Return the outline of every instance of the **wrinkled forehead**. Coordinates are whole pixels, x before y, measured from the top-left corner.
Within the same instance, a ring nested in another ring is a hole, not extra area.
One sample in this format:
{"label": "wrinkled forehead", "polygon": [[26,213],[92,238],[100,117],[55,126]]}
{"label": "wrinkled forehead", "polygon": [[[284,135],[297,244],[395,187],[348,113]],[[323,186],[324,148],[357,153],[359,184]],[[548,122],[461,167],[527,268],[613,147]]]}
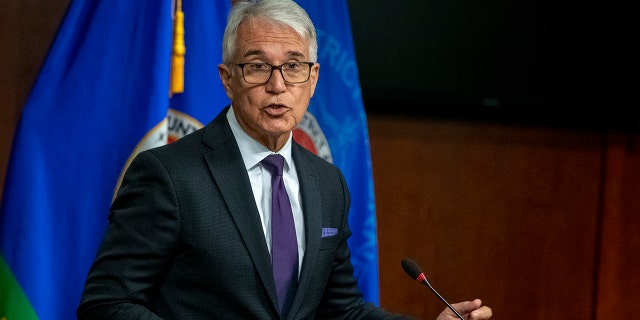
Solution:
{"label": "wrinkled forehead", "polygon": [[309,41],[298,33],[292,27],[260,19],[253,18],[242,21],[238,27],[236,39],[236,45],[234,52],[235,58],[241,58],[250,55],[260,55],[277,54],[300,58],[309,58]]}

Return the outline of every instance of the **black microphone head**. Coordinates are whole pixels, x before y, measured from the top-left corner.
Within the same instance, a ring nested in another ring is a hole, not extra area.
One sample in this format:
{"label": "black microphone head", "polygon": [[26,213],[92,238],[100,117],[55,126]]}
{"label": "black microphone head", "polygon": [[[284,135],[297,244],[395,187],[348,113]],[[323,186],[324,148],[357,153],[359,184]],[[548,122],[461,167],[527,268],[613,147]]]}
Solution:
{"label": "black microphone head", "polygon": [[420,267],[419,267],[417,263],[410,259],[405,257],[402,261],[401,264],[405,272],[412,278],[423,284],[429,288],[442,302],[444,302],[451,311],[456,314],[459,319],[464,320],[461,314],[447,302],[429,283]]}
{"label": "black microphone head", "polygon": [[405,257],[402,261],[401,263],[402,267],[407,274],[412,278],[416,280],[418,279],[423,272],[416,262],[410,259]]}

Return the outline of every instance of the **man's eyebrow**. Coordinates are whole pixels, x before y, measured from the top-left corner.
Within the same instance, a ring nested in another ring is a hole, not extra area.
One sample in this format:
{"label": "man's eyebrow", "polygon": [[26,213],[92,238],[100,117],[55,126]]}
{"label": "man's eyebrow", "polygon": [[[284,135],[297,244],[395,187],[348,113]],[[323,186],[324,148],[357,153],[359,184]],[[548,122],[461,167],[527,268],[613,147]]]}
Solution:
{"label": "man's eyebrow", "polygon": [[247,51],[244,55],[244,57],[245,57],[253,55],[260,55],[264,53],[264,51],[260,50],[251,50]]}
{"label": "man's eyebrow", "polygon": [[300,57],[304,57],[304,54],[300,52],[296,51],[289,51],[288,54],[289,56]]}

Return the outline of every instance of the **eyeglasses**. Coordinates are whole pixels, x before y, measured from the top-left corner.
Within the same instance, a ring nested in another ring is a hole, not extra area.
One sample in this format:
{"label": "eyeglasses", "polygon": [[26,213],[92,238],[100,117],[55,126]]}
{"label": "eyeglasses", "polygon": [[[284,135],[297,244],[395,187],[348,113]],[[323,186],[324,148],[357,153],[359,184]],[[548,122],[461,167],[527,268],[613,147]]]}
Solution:
{"label": "eyeglasses", "polygon": [[292,84],[296,84],[303,83],[309,80],[311,68],[315,63],[313,62],[288,62],[278,66],[275,66],[268,63],[251,63],[235,64],[242,69],[243,78],[247,83],[254,84],[266,84],[271,78],[274,69],[278,69],[280,72],[285,82]]}

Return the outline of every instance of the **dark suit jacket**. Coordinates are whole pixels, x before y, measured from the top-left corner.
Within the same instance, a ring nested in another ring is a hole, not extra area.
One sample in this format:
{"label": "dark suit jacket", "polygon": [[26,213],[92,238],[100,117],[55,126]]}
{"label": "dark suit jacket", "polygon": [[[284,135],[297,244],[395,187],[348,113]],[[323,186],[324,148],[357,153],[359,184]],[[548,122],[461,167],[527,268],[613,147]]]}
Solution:
{"label": "dark suit jacket", "polygon": [[[225,116],[226,109],[205,127],[171,144],[140,153],[130,165],[110,212],[108,229],[87,279],[78,313],[79,319],[278,319],[276,295],[269,254],[249,180],[237,145]],[[395,316],[364,302],[353,275],[347,240],[350,234],[346,219],[350,201],[348,189],[342,174],[336,167],[294,143],[291,155],[298,171],[306,231],[306,249],[299,279],[299,285],[287,319],[381,319]],[[322,228],[335,228],[339,231],[334,236],[322,237]]]}

